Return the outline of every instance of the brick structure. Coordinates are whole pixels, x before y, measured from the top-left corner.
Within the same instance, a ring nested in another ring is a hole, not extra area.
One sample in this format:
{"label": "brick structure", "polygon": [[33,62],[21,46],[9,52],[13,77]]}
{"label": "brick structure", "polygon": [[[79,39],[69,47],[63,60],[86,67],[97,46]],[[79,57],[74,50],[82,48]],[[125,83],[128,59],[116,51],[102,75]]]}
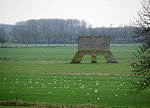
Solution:
{"label": "brick structure", "polygon": [[112,54],[110,50],[110,43],[109,36],[80,36],[78,40],[78,50],[77,52],[73,58],[71,62],[72,63],[80,63],[83,56],[86,55],[91,55],[91,61],[92,63],[96,63],[97,62],[96,57],[98,55],[104,55],[107,60],[107,63],[117,63],[117,62]]}

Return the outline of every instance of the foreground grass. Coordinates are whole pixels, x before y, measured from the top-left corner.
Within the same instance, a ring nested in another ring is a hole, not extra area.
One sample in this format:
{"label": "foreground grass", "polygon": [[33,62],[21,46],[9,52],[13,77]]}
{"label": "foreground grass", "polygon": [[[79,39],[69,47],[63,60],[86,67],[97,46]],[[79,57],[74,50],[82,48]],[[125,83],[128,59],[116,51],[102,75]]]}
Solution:
{"label": "foreground grass", "polygon": [[97,76],[91,75],[93,76],[83,75],[57,75],[37,74],[1,74],[0,77],[0,87],[1,85],[0,92],[0,99],[1,101],[8,100],[19,99],[25,102],[34,103],[55,104],[70,104],[74,105],[85,104],[89,102],[92,104],[95,104],[103,106],[149,106],[150,95],[148,90],[145,91],[135,95],[131,94],[129,94],[130,80],[131,77],[127,76]]}

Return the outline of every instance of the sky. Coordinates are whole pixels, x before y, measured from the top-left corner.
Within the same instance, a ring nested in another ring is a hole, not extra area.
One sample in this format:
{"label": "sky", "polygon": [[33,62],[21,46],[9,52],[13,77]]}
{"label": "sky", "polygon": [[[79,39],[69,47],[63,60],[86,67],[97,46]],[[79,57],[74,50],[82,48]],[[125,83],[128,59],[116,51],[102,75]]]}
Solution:
{"label": "sky", "polygon": [[140,0],[0,0],[0,23],[7,24],[14,24],[18,21],[25,21],[31,19],[42,19],[53,18],[70,19],[74,19],[85,20],[86,21],[94,27],[110,26],[111,25],[115,27],[116,26],[128,25],[137,17],[137,13],[140,7]]}

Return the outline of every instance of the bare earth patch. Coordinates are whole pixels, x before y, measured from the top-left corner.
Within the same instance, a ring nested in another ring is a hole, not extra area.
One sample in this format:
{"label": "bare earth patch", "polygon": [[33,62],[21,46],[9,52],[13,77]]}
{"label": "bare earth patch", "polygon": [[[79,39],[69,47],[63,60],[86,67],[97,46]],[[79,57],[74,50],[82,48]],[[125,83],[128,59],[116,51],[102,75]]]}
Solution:
{"label": "bare earth patch", "polygon": [[89,104],[77,105],[73,105],[75,106],[69,105],[62,105],[48,104],[37,104],[27,103],[20,100],[14,100],[10,101],[0,101],[0,106],[22,106],[35,107],[50,108],[105,108],[103,106],[99,106],[88,103]]}
{"label": "bare earth patch", "polygon": [[132,76],[129,74],[118,74],[104,73],[51,73],[49,74],[54,74],[67,75],[98,75],[103,76],[101,75],[108,76]]}

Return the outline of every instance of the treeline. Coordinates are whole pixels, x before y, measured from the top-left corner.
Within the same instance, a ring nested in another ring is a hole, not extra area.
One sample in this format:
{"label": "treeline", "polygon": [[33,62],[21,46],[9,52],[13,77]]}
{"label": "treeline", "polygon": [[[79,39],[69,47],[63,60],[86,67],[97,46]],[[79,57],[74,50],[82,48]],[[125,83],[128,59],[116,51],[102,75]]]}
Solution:
{"label": "treeline", "polygon": [[[42,44],[49,44],[54,43],[58,44],[77,43],[78,41],[78,36],[110,36],[110,40],[113,42],[124,42],[128,43],[132,42],[132,36],[130,35],[133,35],[132,30],[133,29],[129,26],[121,27],[115,27],[117,28],[112,27],[108,27],[92,28],[92,26],[85,21],[84,20],[70,19],[64,20],[66,19],[42,19],[36,20],[32,19],[32,20],[18,22],[14,25],[7,25],[1,24],[0,27],[0,38],[4,37],[3,38],[3,41],[5,38],[5,41],[16,43],[23,43],[28,44],[32,43],[37,44],[35,43]],[[2,31],[5,32],[5,36],[3,33],[3,37],[1,33]]]}

